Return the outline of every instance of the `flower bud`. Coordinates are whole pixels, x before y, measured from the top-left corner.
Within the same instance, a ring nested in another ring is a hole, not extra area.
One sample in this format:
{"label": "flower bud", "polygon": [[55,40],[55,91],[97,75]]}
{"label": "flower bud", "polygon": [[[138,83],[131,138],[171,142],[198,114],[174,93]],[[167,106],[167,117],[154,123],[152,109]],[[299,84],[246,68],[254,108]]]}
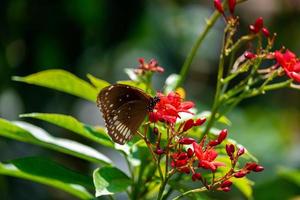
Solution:
{"label": "flower bud", "polygon": [[223,141],[227,136],[228,132],[227,129],[223,129],[219,134],[218,138],[217,139],[219,143],[219,144],[223,142]]}
{"label": "flower bud", "polygon": [[188,174],[190,173],[190,169],[188,167],[184,167],[180,169],[180,171],[185,173]]}
{"label": "flower bud", "polygon": [[183,160],[187,159],[188,155],[187,157],[187,153],[180,153],[178,156],[178,160]]}
{"label": "flower bud", "polygon": [[260,31],[263,27],[263,22],[264,24],[263,19],[264,18],[260,17],[258,18],[257,18],[254,25],[256,29],[256,30]]}
{"label": "flower bud", "polygon": [[195,139],[191,138],[182,138],[179,140],[179,144],[188,145],[193,144],[191,143],[196,142]]}
{"label": "flower bud", "polygon": [[191,148],[188,148],[187,152],[187,156],[190,158],[193,156],[194,152]]}
{"label": "flower bud", "polygon": [[192,119],[190,119],[186,121],[184,125],[183,130],[184,132],[188,130],[194,126],[194,120]]}
{"label": "flower bud", "polygon": [[238,151],[237,156],[240,156],[244,154],[245,150],[243,147],[239,148]]}
{"label": "flower bud", "polygon": [[264,167],[259,165],[257,165],[253,171],[256,172],[260,172],[264,170]]}
{"label": "flower bud", "polygon": [[227,154],[230,158],[232,161],[233,157],[232,156],[235,150],[235,148],[233,144],[226,144],[226,150]]}
{"label": "flower bud", "polygon": [[233,15],[234,11],[236,4],[236,0],[228,0],[228,4],[231,15],[232,13]]}
{"label": "flower bud", "polygon": [[199,173],[194,173],[192,176],[192,180],[194,181],[202,179],[201,178],[201,174]]}
{"label": "flower bud", "polygon": [[233,184],[232,183],[230,180],[226,180],[222,182],[221,185],[222,188],[229,187]]}
{"label": "flower bud", "polygon": [[176,168],[177,167],[181,167],[186,165],[187,164],[187,160],[177,160],[175,163]]}
{"label": "flower bud", "polygon": [[234,174],[234,177],[239,178],[241,178],[247,175],[247,171],[243,171],[241,170],[237,172]]}
{"label": "flower bud", "polygon": [[258,166],[257,163],[251,162],[248,163],[247,162],[244,168],[247,170],[248,170],[252,171],[253,170]]}
{"label": "flower bud", "polygon": [[164,150],[158,147],[155,151],[155,152],[157,155],[161,155],[164,154]]}
{"label": "flower bud", "polygon": [[264,36],[268,38],[270,35],[270,34],[269,30],[265,27],[263,27],[262,30],[261,30],[264,35]]}
{"label": "flower bud", "polygon": [[216,10],[219,10],[217,11],[223,15],[224,15],[224,10],[222,4],[220,0],[214,0],[214,6]]}
{"label": "flower bud", "polygon": [[194,126],[201,126],[204,122],[205,124],[206,119],[207,118],[201,118],[197,119],[194,123]]}
{"label": "flower bud", "polygon": [[220,189],[223,190],[221,191],[227,192],[231,191],[231,188],[229,187],[224,187]]}
{"label": "flower bud", "polygon": [[244,57],[248,59],[252,59],[256,57],[256,54],[255,54],[251,52],[247,51],[244,53]]}
{"label": "flower bud", "polygon": [[158,135],[159,131],[157,127],[154,127],[153,129],[153,133],[156,135]]}
{"label": "flower bud", "polygon": [[212,147],[217,145],[220,144],[218,140],[213,140],[211,141],[210,141],[208,145]]}

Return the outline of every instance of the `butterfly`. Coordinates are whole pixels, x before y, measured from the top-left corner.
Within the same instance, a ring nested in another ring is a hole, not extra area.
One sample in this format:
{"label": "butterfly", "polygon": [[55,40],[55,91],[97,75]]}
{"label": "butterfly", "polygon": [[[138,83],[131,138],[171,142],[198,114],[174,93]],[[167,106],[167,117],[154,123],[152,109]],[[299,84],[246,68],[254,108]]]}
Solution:
{"label": "butterfly", "polygon": [[135,87],[127,85],[121,84],[113,84],[102,89],[98,95],[97,100],[97,105],[102,113],[108,133],[114,142],[121,144],[124,144],[132,138],[137,131],[146,116],[150,112],[152,112],[156,104],[159,100],[159,97],[152,97],[143,91]]}

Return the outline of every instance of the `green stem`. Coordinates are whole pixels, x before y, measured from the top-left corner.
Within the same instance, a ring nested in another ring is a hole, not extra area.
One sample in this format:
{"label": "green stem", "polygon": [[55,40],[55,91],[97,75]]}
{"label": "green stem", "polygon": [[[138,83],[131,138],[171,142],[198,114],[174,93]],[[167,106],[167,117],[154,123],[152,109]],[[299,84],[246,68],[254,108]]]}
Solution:
{"label": "green stem", "polygon": [[183,81],[187,78],[186,77],[189,70],[193,60],[198,50],[202,43],[202,42],[212,27],[220,16],[220,13],[217,11],[216,10],[206,22],[206,26],[202,32],[201,32],[196,41],[190,52],[185,60],[180,72],[180,77],[176,85],[176,89],[177,88],[182,85]]}
{"label": "green stem", "polygon": [[177,200],[189,194],[194,193],[206,191],[208,189],[205,187],[201,187],[203,188],[199,188],[187,191],[188,192],[185,192],[178,196],[174,198],[173,199],[173,200]]}
{"label": "green stem", "polygon": [[208,134],[210,129],[213,125],[215,120],[218,109],[221,101],[220,100],[220,96],[222,92],[222,85],[224,69],[225,57],[225,51],[224,47],[226,39],[226,34],[228,27],[228,25],[225,29],[223,39],[223,43],[221,52],[219,60],[218,72],[217,79],[217,83],[215,95],[212,108],[211,114],[208,121],[207,125],[204,132],[203,133],[200,137],[200,142],[204,136]]}

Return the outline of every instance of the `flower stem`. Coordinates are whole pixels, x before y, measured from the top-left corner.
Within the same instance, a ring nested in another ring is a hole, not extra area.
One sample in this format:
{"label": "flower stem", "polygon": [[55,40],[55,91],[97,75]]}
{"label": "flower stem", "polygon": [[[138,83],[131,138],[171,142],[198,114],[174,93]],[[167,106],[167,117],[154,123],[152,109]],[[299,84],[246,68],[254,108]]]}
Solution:
{"label": "flower stem", "polygon": [[189,194],[194,193],[206,191],[208,189],[205,187],[201,187],[203,188],[199,188],[187,191],[188,192],[185,192],[178,196],[174,198],[173,199],[173,200],[177,200]]}

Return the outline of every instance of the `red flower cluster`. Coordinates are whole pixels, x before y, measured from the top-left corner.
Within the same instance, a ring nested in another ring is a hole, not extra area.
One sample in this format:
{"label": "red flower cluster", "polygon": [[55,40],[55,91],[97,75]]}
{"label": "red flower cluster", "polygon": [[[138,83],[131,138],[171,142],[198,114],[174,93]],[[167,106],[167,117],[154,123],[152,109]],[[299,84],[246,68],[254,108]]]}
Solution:
{"label": "red flower cluster", "polygon": [[160,100],[156,105],[154,108],[153,112],[151,112],[149,116],[149,120],[152,122],[156,122],[158,121],[165,122],[173,124],[176,122],[177,118],[180,118],[179,113],[182,112],[193,114],[188,110],[194,107],[194,103],[190,101],[187,101],[183,102],[182,99],[179,94],[174,92],[171,92],[166,96],[161,93],[156,94],[160,99]]}
{"label": "red flower cluster", "polygon": [[255,34],[259,33],[260,31],[266,36],[264,37],[269,37],[270,35],[270,34],[269,30],[265,27],[264,26],[264,22],[262,17],[260,17],[256,19],[255,23],[250,25],[249,27],[250,31],[254,33]]}
{"label": "red flower cluster", "polygon": [[[204,145],[205,141],[205,137],[199,144],[192,138],[181,138],[178,143],[182,145],[192,145],[194,148],[188,148],[188,151],[179,150],[179,152],[172,153],[172,157],[171,166],[181,173],[188,173],[192,172],[192,178],[195,182],[195,180],[201,180],[201,174],[196,170],[201,168],[210,170],[214,173],[219,166],[225,166],[225,164],[221,162],[215,161],[218,155],[214,148],[216,144],[212,145],[211,141],[206,145]],[[222,130],[219,134],[218,138],[212,141],[218,141],[218,145],[226,138],[227,134],[227,130]]]}
{"label": "red flower cluster", "polygon": [[279,52],[281,51],[275,51],[275,59],[277,60],[278,64],[282,66],[288,76],[298,82],[300,82],[300,61],[293,52],[292,52],[288,50],[284,53]]}
{"label": "red flower cluster", "polygon": [[138,60],[140,64],[139,65],[137,69],[135,69],[135,73],[138,74],[143,74],[148,71],[153,72],[160,72],[160,73],[164,72],[164,69],[160,66],[159,66],[157,61],[154,59],[152,59],[147,63],[144,58],[139,58]]}

